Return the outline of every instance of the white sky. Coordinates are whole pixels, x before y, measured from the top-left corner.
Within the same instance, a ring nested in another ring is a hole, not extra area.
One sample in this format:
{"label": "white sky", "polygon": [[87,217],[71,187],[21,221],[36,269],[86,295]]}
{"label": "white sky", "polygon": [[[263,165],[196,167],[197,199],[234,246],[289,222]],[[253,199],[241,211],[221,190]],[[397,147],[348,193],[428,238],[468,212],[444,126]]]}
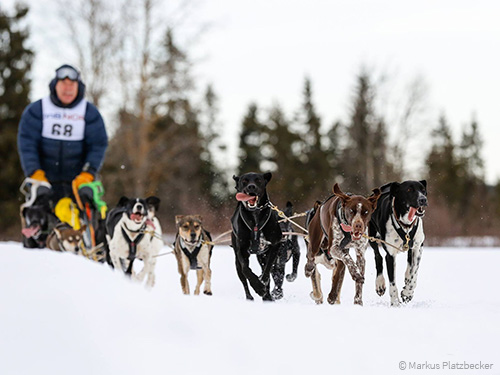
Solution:
{"label": "white sky", "polygon": [[[500,39],[500,1],[427,1],[414,2],[390,0],[380,1],[316,1],[230,0],[200,1],[188,27],[195,29],[198,22],[210,22],[213,26],[195,47],[193,57],[199,59],[195,72],[200,92],[208,82],[212,82],[220,100],[221,118],[234,151],[240,124],[250,102],[254,101],[265,109],[278,102],[290,117],[300,107],[305,75],[311,77],[315,104],[325,127],[339,119],[347,120],[355,77],[363,65],[390,77],[385,93],[394,106],[405,85],[416,77],[422,77],[427,87],[425,121],[420,124],[427,129],[434,128],[440,113],[445,114],[457,137],[465,124],[476,115],[485,144],[483,155],[485,159],[488,182],[495,183],[500,176],[500,148],[495,144],[500,135],[500,112],[497,107],[500,78],[500,54],[498,50]],[[64,47],[55,55],[54,45],[61,38],[56,31],[60,21],[45,1],[31,1],[32,34],[37,56],[34,67],[34,99],[46,94],[46,88],[55,68],[68,60]],[[409,146],[416,158],[429,145],[430,141],[424,138]],[[414,174],[412,178],[422,177]]]}

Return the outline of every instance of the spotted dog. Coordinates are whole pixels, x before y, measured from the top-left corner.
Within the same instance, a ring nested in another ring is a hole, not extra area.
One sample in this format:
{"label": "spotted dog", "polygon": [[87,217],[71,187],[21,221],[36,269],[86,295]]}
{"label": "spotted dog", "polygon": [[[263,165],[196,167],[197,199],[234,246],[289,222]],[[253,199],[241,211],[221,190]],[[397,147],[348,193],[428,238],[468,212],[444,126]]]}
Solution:
{"label": "spotted dog", "polygon": [[178,266],[178,271],[181,276],[180,282],[182,290],[184,294],[190,294],[188,275],[189,270],[196,270],[197,276],[197,283],[194,294],[199,296],[201,284],[205,281],[203,294],[212,295],[211,284],[211,273],[210,264],[213,245],[208,243],[211,239],[210,233],[203,228],[201,215],[178,215],[175,217],[177,230],[174,248],[174,253],[176,257]]}
{"label": "spotted dog", "polygon": [[[253,288],[256,293],[266,301],[273,301],[270,291],[270,273],[282,244],[282,232],[278,220],[278,214],[271,209],[266,187],[272,177],[272,173],[255,173],[251,172],[238,176],[233,176],[236,186],[238,204],[231,219],[232,229],[232,246],[235,253],[236,271],[245,291],[247,300],[253,300],[248,284]],[[253,253],[257,258],[262,270],[261,276],[257,276],[250,267],[250,257]]]}
{"label": "spotted dog", "polygon": [[[422,219],[428,203],[427,198],[427,185],[426,180],[419,181],[391,182],[381,187],[382,193],[378,206],[372,216],[369,227],[370,236],[377,237],[391,245],[381,244],[385,251],[385,257],[389,282],[389,292],[392,306],[398,306],[400,303],[398,290],[395,283],[395,257],[400,252],[407,252],[407,268],[405,276],[405,285],[401,293],[402,301],[406,303],[412,300],[416,286],[418,270],[422,254],[422,247],[425,237]],[[377,274],[376,283],[376,293],[381,296],[387,291],[383,273],[383,263],[378,244],[374,242],[369,243],[374,250]]]}
{"label": "spotted dog", "polygon": [[[325,201],[315,210],[308,226],[309,238],[305,271],[306,277],[311,277],[313,291],[311,293],[311,298],[318,304],[323,303],[323,295],[321,290],[320,275],[317,268],[317,264],[322,264],[328,269],[333,270],[332,288],[326,300],[331,304],[340,302],[339,297],[346,266],[356,284],[354,303],[362,306],[362,289],[364,281],[365,265],[364,255],[369,241],[363,235],[368,231],[368,223],[373,212],[377,205],[377,201],[380,195],[380,191],[377,187],[369,198],[358,195],[350,195],[344,194],[337,183],[333,187],[334,194]],[[356,263],[349,254],[349,248],[354,248],[356,253]]]}
{"label": "spotted dog", "polygon": [[84,225],[78,230],[76,230],[68,224],[63,222],[59,222],[54,228],[47,238],[46,244],[48,248],[52,250],[66,252],[70,252],[76,254],[80,254],[83,246],[83,233],[86,229],[86,226]]}
{"label": "spotted dog", "polygon": [[[159,252],[163,244],[160,224],[158,220],[154,215],[158,208],[160,201],[157,197],[152,196],[146,199],[122,197],[117,206],[108,213],[106,220],[106,236],[109,249],[109,256],[115,270],[121,270],[134,279],[142,282],[147,274],[146,286],[153,287],[155,282],[155,276],[154,271],[156,263],[156,256]],[[144,265],[143,269],[136,275],[133,266],[135,259],[143,260]]]}

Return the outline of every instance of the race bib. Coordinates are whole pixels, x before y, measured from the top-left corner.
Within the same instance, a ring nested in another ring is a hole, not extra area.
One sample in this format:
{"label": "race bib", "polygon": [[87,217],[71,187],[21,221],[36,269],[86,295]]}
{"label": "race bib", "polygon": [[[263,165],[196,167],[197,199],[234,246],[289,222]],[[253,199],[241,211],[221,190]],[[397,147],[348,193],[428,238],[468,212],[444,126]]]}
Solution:
{"label": "race bib", "polygon": [[49,97],[42,98],[43,127],[42,132],[42,137],[53,139],[71,141],[80,141],[84,139],[85,125],[85,121],[84,119],[87,105],[87,101],[84,99],[76,106],[72,108],[61,108],[53,104]]}

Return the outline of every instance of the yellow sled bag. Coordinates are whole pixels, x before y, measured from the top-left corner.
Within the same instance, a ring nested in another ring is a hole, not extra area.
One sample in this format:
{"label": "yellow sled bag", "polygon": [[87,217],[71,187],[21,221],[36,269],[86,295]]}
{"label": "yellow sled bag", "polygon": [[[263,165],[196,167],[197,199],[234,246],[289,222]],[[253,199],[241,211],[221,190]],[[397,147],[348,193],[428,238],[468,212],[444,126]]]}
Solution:
{"label": "yellow sled bag", "polygon": [[66,223],[72,226],[75,230],[79,230],[81,226],[79,218],[79,211],[75,203],[68,197],[60,199],[56,205],[55,210],[55,214],[61,221]]}

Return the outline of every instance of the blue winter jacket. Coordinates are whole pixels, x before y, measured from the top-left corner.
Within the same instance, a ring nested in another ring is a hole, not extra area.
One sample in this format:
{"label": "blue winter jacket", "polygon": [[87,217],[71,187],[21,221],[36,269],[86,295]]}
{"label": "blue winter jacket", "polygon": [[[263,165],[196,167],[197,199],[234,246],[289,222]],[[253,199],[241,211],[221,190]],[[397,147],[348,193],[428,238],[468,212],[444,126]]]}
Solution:
{"label": "blue winter jacket", "polygon": [[[101,168],[108,143],[107,135],[102,117],[96,107],[88,102],[85,114],[85,130],[84,139],[80,141],[65,141],[46,138],[42,137],[43,118],[42,113],[42,101],[38,100],[27,107],[24,111],[20,121],[18,133],[18,149],[23,170],[26,176],[31,176],[35,170],[42,169],[46,174],[48,180],[52,183],[70,182],[80,173],[85,165],[87,171],[95,176]],[[80,80],[77,99],[67,106],[60,102],[55,93],[55,84],[58,82],[54,79],[49,86],[51,94],[51,102],[60,107],[74,107],[84,98],[85,86]]]}

